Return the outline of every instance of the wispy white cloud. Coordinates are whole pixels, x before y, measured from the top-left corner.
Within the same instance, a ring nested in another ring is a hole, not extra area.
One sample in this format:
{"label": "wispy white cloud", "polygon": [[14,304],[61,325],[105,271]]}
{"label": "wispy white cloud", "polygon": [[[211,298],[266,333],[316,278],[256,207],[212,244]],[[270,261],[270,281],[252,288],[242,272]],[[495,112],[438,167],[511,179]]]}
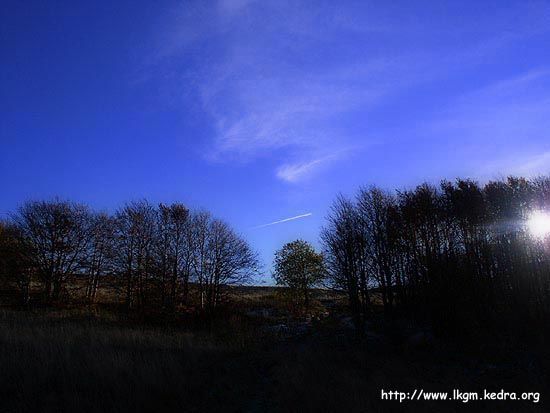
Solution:
{"label": "wispy white cloud", "polygon": [[543,153],[537,154],[524,160],[521,165],[517,166],[517,174],[525,176],[548,175],[550,174],[550,151],[548,151]]}
{"label": "wispy white cloud", "polygon": [[[204,111],[212,117],[215,134],[212,143],[203,153],[209,161],[245,161],[276,154],[293,161],[281,163],[274,171],[276,177],[294,184],[330,160],[343,159],[344,155],[334,158],[333,154],[354,143],[341,124],[342,118],[355,111],[367,111],[409,78],[397,67],[406,66],[402,58],[373,55],[358,59],[338,59],[338,48],[323,49],[325,43],[358,30],[356,17],[360,12],[367,17],[366,10],[358,9],[353,13],[327,2],[313,6],[294,2],[276,1],[225,0],[218,2],[216,7],[207,7],[200,3],[188,3],[172,16],[163,27],[157,59],[164,61],[187,60],[183,75],[187,85],[191,85]],[[370,32],[385,33],[390,26],[387,17],[384,24],[365,17],[362,28]]]}
{"label": "wispy white cloud", "polygon": [[331,163],[342,159],[346,159],[353,149],[356,152],[363,149],[357,146],[352,148],[346,148],[338,150],[330,154],[316,158],[307,160],[301,160],[293,162],[284,163],[277,168],[276,175],[281,180],[292,183],[295,183],[309,178]]}
{"label": "wispy white cloud", "polygon": [[277,177],[285,181],[292,182],[296,182],[308,175],[312,173],[316,168],[324,162],[326,162],[326,158],[317,159],[304,163],[289,164],[285,164],[279,167],[277,171]]}
{"label": "wispy white cloud", "polygon": [[[390,86],[381,81],[377,84],[358,81],[351,74],[360,68],[349,66],[326,72],[298,74],[287,71],[283,76],[279,73],[255,73],[257,68],[247,66],[237,58],[229,66],[223,66],[212,74],[212,80],[201,89],[201,96],[204,108],[214,118],[217,133],[208,156],[212,161],[229,158],[244,161],[282,149],[306,153],[310,156],[326,156],[351,144],[337,124],[340,117],[354,110],[367,110],[386,95]],[[376,61],[363,65],[362,71],[380,79],[390,62]]]}
{"label": "wispy white cloud", "polygon": [[291,217],[283,219],[269,223],[260,225],[253,227],[253,229],[257,229],[270,226],[279,224],[287,222],[312,216],[312,212],[308,212],[310,213],[307,213]]}
{"label": "wispy white cloud", "polygon": [[550,129],[549,107],[550,103],[550,70],[540,69],[527,72],[514,77],[502,80],[463,95],[452,102],[445,108],[435,115],[430,127],[433,133],[445,133],[448,137],[460,136],[463,141],[482,143],[493,142],[496,146],[520,139],[525,141],[534,136],[540,136]]}
{"label": "wispy white cloud", "polygon": [[[186,1],[163,22],[156,61],[169,62],[202,110],[210,116],[215,136],[204,149],[205,159],[217,162],[244,162],[262,157],[282,159],[274,169],[275,176],[287,183],[301,182],[335,161],[345,159],[349,152],[334,157],[341,149],[356,145],[360,135],[362,145],[372,134],[368,122],[369,113],[410,88],[455,74],[480,64],[518,40],[547,30],[550,7],[543,2],[531,2],[519,10],[513,7],[478,20],[462,20],[458,13],[454,25],[443,19],[424,26],[422,18],[410,18],[409,12],[395,13],[391,9],[361,2],[351,2],[342,7],[332,2],[306,3],[282,0],[221,0],[216,3]],[[522,129],[530,119],[540,126],[541,106],[531,98],[521,107],[505,85],[498,86],[457,100],[447,113],[440,113],[438,121],[430,122],[431,134],[471,134],[473,140],[481,134],[508,135],[505,129],[518,130],[519,126],[511,121],[523,110]],[[446,48],[419,48],[429,36],[446,37]],[[352,133],[348,130],[349,117],[368,119],[354,124]],[[380,42],[389,40],[389,47],[379,48]],[[498,100],[499,94],[505,97],[505,104]]]}
{"label": "wispy white cloud", "polygon": [[454,156],[468,164],[470,172],[481,178],[493,178],[498,174],[518,174],[530,176],[539,173],[548,173],[550,169],[550,142],[543,139],[550,129],[550,69],[540,68],[497,81],[455,98],[431,116],[418,133],[426,139],[431,139],[436,146],[443,140],[454,142],[453,151]]}
{"label": "wispy white cloud", "polygon": [[478,176],[483,179],[492,179],[510,175],[514,175],[526,177],[535,177],[543,175],[546,176],[550,175],[550,150],[545,152],[535,153],[531,151],[513,154],[515,156],[509,156],[494,160],[483,166],[479,171]]}

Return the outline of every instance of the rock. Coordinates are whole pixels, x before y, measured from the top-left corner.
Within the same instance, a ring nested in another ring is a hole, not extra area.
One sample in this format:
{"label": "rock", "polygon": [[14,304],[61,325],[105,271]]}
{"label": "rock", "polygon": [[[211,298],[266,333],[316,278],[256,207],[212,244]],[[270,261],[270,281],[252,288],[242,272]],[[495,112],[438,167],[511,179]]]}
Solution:
{"label": "rock", "polygon": [[435,339],[433,335],[430,331],[420,331],[411,335],[405,340],[404,347],[408,350],[413,350],[428,349],[432,347],[434,343]]}

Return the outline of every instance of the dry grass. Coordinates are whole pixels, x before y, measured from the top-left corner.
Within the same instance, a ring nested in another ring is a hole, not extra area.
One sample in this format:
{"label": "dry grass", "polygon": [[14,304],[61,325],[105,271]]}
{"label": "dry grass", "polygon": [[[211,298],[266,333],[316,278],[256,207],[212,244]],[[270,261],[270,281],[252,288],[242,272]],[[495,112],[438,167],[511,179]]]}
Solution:
{"label": "dry grass", "polygon": [[226,345],[222,348],[207,337],[175,329],[113,325],[100,321],[80,320],[3,312],[1,316],[0,351],[2,407],[0,411],[109,411],[194,410],[225,408],[236,411],[243,398],[251,395],[253,382],[247,380],[246,366],[241,366],[242,374],[235,374],[229,367],[236,354],[234,349]]}
{"label": "dry grass", "polygon": [[[548,396],[549,358],[542,353],[536,355],[525,349],[514,352],[498,352],[490,348],[481,353],[448,343],[437,343],[426,349],[408,349],[379,330],[380,340],[370,338],[359,343],[337,322],[341,296],[334,297],[334,312],[329,318],[314,323],[305,335],[281,340],[266,333],[262,326],[271,321],[246,317],[247,309],[265,306],[271,308],[281,305],[275,289],[232,290],[236,308],[206,323],[190,323],[189,318],[153,323],[129,317],[108,303],[90,308],[76,305],[62,308],[41,308],[30,311],[0,310],[0,412],[200,412],[204,411],[221,412],[394,411],[424,411],[433,412],[465,410],[462,404],[380,402],[380,389],[410,390],[417,388],[433,391],[499,389],[542,392],[542,404],[519,403],[516,407],[496,402],[468,404],[467,411],[541,411]],[[318,292],[317,304],[329,299],[324,292]]]}

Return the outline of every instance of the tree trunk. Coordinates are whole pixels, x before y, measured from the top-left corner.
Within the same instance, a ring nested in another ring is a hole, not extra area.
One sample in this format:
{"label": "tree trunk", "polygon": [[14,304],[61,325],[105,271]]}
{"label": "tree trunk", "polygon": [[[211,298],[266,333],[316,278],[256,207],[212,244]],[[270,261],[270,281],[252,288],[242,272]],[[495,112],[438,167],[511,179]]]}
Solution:
{"label": "tree trunk", "polygon": [[21,288],[21,291],[22,305],[26,307],[29,304],[30,300],[30,281],[24,281],[24,282]]}
{"label": "tree trunk", "polygon": [[54,301],[58,301],[61,295],[62,284],[60,280],[55,280],[53,283],[52,300]]}
{"label": "tree trunk", "polygon": [[48,280],[44,282],[44,297],[48,302],[52,297],[52,284],[50,280]]}

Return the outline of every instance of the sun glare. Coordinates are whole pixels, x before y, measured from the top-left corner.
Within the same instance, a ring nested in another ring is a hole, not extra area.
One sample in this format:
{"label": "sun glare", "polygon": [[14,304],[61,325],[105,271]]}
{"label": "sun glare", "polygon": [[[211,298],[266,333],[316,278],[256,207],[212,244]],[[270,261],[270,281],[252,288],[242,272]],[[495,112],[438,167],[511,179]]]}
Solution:
{"label": "sun glare", "polygon": [[527,225],[530,232],[534,237],[540,238],[544,238],[550,234],[550,214],[539,211],[532,214],[528,221]]}

